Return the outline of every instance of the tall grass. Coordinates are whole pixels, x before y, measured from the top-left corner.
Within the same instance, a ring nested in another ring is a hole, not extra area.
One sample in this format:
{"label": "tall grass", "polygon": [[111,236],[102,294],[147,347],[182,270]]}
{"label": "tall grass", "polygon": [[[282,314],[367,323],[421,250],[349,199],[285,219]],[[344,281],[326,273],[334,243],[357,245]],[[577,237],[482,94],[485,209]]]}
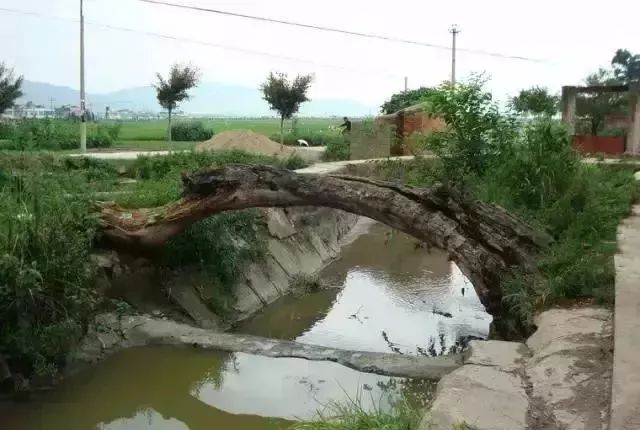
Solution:
{"label": "tall grass", "polygon": [[82,193],[83,178],[79,175],[55,173],[35,169],[9,170],[3,167],[0,171],[0,353],[9,356],[12,367],[26,374],[37,373],[54,373],[57,366],[63,363],[68,349],[82,336],[84,325],[97,302],[93,285],[93,271],[90,262],[90,250],[96,227],[95,220],[90,214],[90,203],[87,195]]}
{"label": "tall grass", "polygon": [[[96,191],[121,191],[123,186],[118,183],[123,170],[111,163],[87,158],[67,158],[48,153],[0,153],[0,355],[8,357],[12,368],[26,375],[34,373],[53,373],[64,363],[66,355],[83,334],[86,324],[101,302],[95,290],[95,274],[90,258],[97,229],[97,217],[93,203]],[[181,237],[175,238],[158,258],[158,264],[176,270],[186,265],[198,267],[211,279],[211,306],[224,316],[230,312],[234,299],[231,288],[244,261],[259,258],[262,248],[257,229],[259,214],[252,210],[211,217],[194,225]],[[167,203],[179,197],[182,172],[188,172],[206,166],[234,163],[254,164],[258,163],[281,164],[279,160],[236,152],[222,153],[184,153],[163,157],[141,158],[131,164],[125,172],[138,178],[138,182],[124,194],[113,194],[131,207],[153,206]]]}
{"label": "tall grass", "polygon": [[[622,218],[629,214],[631,205],[638,197],[638,188],[630,170],[584,165],[571,145],[567,130],[556,121],[545,119],[521,125],[509,114],[501,113],[489,94],[484,92],[481,82],[475,81],[455,87],[455,91],[446,85],[430,97],[431,110],[442,114],[449,128],[426,137],[423,144],[439,156],[439,161],[427,165],[422,161],[411,163],[401,178],[415,185],[428,185],[438,180],[462,187],[468,192],[483,200],[501,205],[538,229],[551,235],[554,241],[538,258],[539,279],[521,278],[502,280],[505,309],[516,321],[530,330],[533,326],[533,314],[539,307],[571,299],[592,299],[602,302],[613,301],[614,283],[613,256],[616,250],[616,228]],[[387,175],[393,174],[393,169],[387,168]]]}
{"label": "tall grass", "polygon": [[421,418],[420,410],[414,408],[404,401],[397,402],[388,412],[377,408],[370,412],[365,410],[359,402],[351,401],[344,404],[336,403],[330,404],[327,410],[315,420],[293,424],[289,429],[294,430],[417,430],[420,424]]}
{"label": "tall grass", "polygon": [[[20,150],[64,150],[75,149],[79,147],[80,138],[79,123],[70,120],[36,119],[24,119],[11,124],[8,137],[9,141],[3,145],[3,149]],[[92,148],[104,148],[112,146],[117,139],[120,131],[120,124],[116,123],[112,125],[99,124],[88,128],[87,147]]]}
{"label": "tall grass", "polygon": [[[216,133],[231,130],[251,130],[257,133],[267,136],[271,136],[279,133],[280,128],[279,120],[274,118],[220,118],[216,119],[201,119],[206,129],[211,129]],[[120,135],[121,139],[130,141],[139,140],[149,140],[162,141],[166,139],[166,127],[167,125],[165,120],[148,120],[132,121],[122,121],[122,131]],[[341,120],[328,118],[298,118],[296,127],[291,127],[291,129],[296,129],[300,135],[307,135],[322,131],[325,132],[329,130],[329,127],[339,124]],[[291,124],[285,124],[286,127]]]}

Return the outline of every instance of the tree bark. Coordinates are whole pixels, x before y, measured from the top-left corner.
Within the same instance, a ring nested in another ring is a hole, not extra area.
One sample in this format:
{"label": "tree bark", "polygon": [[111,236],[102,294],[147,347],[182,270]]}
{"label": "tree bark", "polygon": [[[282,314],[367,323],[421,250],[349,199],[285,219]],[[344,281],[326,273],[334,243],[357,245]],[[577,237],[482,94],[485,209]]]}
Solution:
{"label": "tree bark", "polygon": [[150,251],[161,247],[171,238],[178,235],[193,223],[219,212],[257,207],[323,206],[342,210],[371,218],[398,229],[447,252],[471,281],[488,312],[495,316],[502,314],[502,291],[499,282],[506,276],[536,273],[535,255],[550,239],[539,234],[501,208],[471,199],[443,185],[420,189],[359,177],[332,175],[299,174],[287,170],[265,166],[234,166],[205,169],[183,177],[183,199],[159,208],[132,210],[122,209],[112,204],[102,204],[101,223],[105,238],[111,246]]}

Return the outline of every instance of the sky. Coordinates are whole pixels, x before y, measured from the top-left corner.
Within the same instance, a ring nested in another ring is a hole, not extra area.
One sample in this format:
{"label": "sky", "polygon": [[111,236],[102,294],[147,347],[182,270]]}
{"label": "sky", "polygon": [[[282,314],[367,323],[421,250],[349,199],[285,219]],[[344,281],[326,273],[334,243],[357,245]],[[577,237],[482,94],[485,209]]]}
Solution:
{"label": "sky", "polygon": [[[409,88],[435,85],[450,78],[451,51],[317,31],[144,3],[137,0],[85,0],[86,38],[86,90],[93,94],[152,84],[156,72],[166,72],[173,62],[191,63],[200,69],[204,81],[228,83],[257,88],[270,71],[282,71],[290,74],[313,73],[315,77],[310,97],[351,99],[376,106],[392,94],[404,88],[404,76],[408,77]],[[608,64],[616,49],[623,48],[640,53],[640,3],[636,0],[611,0],[592,8],[589,2],[574,0],[539,0],[532,2],[489,0],[457,0],[449,1],[405,0],[389,1],[367,0],[164,0],[171,2],[377,34],[447,46],[451,44],[450,24],[458,24],[457,79],[461,80],[475,73],[484,73],[491,78],[489,86],[499,100],[532,85],[545,86],[558,93],[562,85],[578,85],[590,72]],[[22,15],[0,10],[0,59],[26,79],[79,88],[79,0],[0,0],[0,7],[37,13],[41,16]],[[225,46],[230,49],[105,28],[105,25]],[[543,60],[525,61],[467,53],[463,49],[480,50]],[[269,53],[274,57],[252,54],[246,51]]]}

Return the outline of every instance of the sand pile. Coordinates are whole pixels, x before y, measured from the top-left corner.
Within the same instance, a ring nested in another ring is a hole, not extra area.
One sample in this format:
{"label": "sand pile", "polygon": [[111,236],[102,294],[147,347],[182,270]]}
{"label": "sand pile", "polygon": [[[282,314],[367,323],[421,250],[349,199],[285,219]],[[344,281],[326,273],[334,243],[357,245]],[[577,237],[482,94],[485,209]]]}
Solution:
{"label": "sand pile", "polygon": [[271,156],[275,156],[281,158],[288,158],[296,152],[295,149],[285,146],[281,150],[281,145],[275,142],[263,135],[247,130],[239,130],[235,131],[227,131],[217,134],[207,141],[196,145],[195,151],[217,151],[240,150],[250,153]]}

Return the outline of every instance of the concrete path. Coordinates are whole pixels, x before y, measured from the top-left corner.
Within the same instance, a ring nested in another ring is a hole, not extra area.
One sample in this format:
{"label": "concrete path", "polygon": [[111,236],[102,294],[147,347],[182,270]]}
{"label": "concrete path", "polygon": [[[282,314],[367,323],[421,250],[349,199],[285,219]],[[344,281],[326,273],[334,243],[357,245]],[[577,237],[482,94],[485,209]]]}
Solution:
{"label": "concrete path", "polygon": [[363,164],[372,162],[389,161],[411,160],[415,158],[414,156],[397,156],[395,157],[391,157],[374,159],[356,160],[350,160],[330,162],[318,163],[308,167],[296,170],[297,173],[310,174],[327,174],[336,173],[348,166],[351,165]]}
{"label": "concrete path", "polygon": [[610,430],[635,430],[640,429],[640,205],[633,207],[633,214],[618,227],[618,243],[619,251],[615,258],[616,280],[615,311],[615,337]]}
{"label": "concrete path", "polygon": [[[83,157],[106,160],[134,160],[140,156],[165,156],[169,154],[169,151],[165,150],[160,150],[158,151],[128,151],[106,152],[97,152],[77,153],[69,154],[70,157]],[[301,157],[310,161],[318,161],[325,150],[325,147],[319,146],[315,147],[295,147],[296,150]],[[172,151],[175,152],[190,152],[186,150],[181,150],[179,151]]]}
{"label": "concrete path", "polygon": [[80,348],[72,357],[75,362],[95,362],[106,356],[123,348],[153,345],[169,345],[232,352],[241,352],[272,357],[284,357],[336,362],[350,368],[365,372],[393,376],[428,379],[439,379],[462,365],[462,357],[458,355],[435,357],[428,357],[345,350],[249,335],[223,333],[146,315],[130,315],[102,314],[97,317]]}

